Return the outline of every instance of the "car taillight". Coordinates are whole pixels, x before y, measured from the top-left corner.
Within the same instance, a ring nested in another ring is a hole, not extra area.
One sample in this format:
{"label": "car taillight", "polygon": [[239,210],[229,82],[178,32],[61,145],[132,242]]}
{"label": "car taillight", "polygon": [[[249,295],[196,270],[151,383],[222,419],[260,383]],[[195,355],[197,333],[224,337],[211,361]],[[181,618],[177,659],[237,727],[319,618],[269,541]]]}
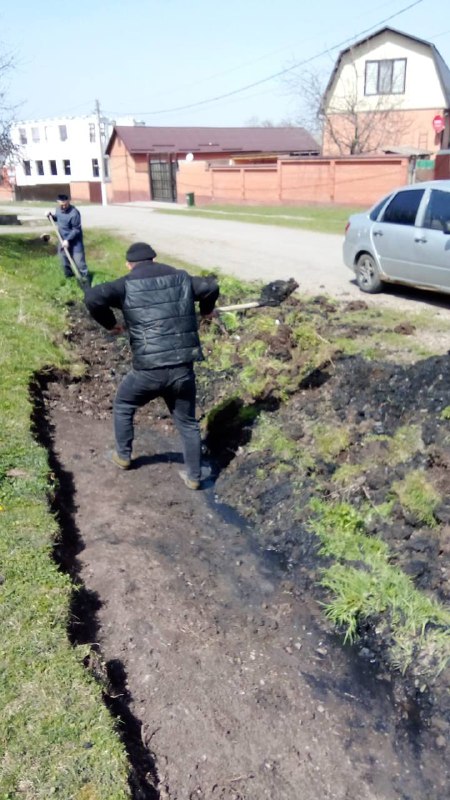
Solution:
{"label": "car taillight", "polygon": [[345,227],[345,235],[346,235],[350,227],[350,221],[348,221]]}

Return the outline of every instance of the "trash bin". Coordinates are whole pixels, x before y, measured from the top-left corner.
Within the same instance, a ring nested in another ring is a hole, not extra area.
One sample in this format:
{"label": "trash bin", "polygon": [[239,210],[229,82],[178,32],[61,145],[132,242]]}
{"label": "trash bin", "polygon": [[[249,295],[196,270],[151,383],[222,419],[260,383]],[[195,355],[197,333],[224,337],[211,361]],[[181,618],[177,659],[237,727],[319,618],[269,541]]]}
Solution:
{"label": "trash bin", "polygon": [[188,207],[192,207],[195,206],[195,196],[194,192],[188,192],[190,193],[186,193],[186,203]]}

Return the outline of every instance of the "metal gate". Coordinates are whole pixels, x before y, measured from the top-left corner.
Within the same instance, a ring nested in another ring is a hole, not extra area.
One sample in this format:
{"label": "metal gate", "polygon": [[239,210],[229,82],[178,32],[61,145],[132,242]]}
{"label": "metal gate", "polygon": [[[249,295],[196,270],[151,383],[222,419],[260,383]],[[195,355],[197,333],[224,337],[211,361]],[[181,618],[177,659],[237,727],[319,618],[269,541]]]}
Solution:
{"label": "metal gate", "polygon": [[176,186],[176,162],[169,158],[159,160],[149,159],[149,165],[150,187],[151,199],[157,201],[175,202],[177,197]]}

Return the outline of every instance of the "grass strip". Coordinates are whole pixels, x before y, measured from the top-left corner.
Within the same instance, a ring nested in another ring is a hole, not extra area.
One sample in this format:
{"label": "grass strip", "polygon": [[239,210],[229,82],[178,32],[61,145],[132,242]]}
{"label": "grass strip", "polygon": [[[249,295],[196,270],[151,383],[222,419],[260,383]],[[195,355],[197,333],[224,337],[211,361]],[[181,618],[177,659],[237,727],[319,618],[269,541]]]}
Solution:
{"label": "grass strip", "polygon": [[[63,333],[67,324],[65,303],[81,296],[75,284],[65,281],[52,251],[35,238],[3,235],[0,240],[0,363],[2,378],[0,392],[0,564],[0,715],[2,722],[0,729],[0,798],[4,800],[20,797],[41,800],[56,796],[60,800],[123,800],[129,797],[127,759],[115,725],[102,701],[100,688],[82,667],[85,648],[71,647],[67,637],[69,607],[73,589],[69,578],[60,572],[52,558],[52,547],[58,535],[58,525],[49,510],[48,497],[53,488],[46,451],[36,443],[31,431],[32,400],[29,389],[34,373],[53,368],[69,369],[75,356],[65,347]],[[120,248],[108,242],[108,251]],[[106,268],[99,260],[99,274]]]}
{"label": "grass strip", "polygon": [[154,209],[155,213],[164,214],[181,214],[193,217],[201,217],[232,221],[292,228],[343,235],[346,223],[350,214],[360,212],[362,208],[350,208],[336,205],[314,206],[287,206],[218,205],[214,204],[199,208],[179,209]]}

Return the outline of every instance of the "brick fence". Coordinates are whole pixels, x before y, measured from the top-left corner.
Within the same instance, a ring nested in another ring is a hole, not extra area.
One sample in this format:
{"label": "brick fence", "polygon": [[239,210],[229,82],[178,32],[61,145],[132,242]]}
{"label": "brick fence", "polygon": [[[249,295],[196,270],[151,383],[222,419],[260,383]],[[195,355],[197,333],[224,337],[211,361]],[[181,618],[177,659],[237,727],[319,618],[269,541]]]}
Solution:
{"label": "brick fence", "polygon": [[394,188],[408,183],[409,160],[405,157],[382,156],[375,157],[280,159],[274,164],[250,164],[230,166],[203,161],[191,162],[180,161],[177,176],[178,202],[183,203],[187,192],[194,192],[197,204],[219,203],[228,204],[265,204],[269,205],[320,204],[332,203],[354,205],[369,205]]}

